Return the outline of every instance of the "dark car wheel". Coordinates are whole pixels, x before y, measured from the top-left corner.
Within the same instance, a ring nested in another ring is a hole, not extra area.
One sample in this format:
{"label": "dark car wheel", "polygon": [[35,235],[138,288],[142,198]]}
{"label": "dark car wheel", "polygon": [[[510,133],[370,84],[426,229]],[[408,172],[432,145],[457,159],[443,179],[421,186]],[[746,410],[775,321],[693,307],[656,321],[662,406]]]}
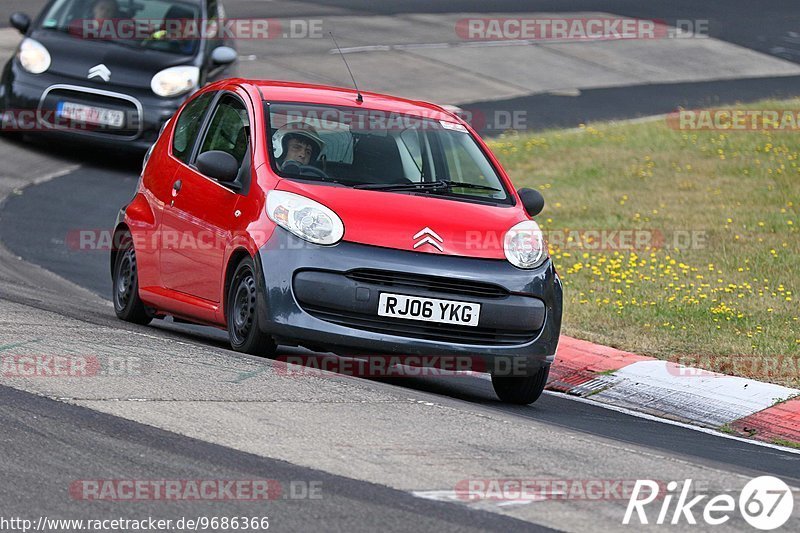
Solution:
{"label": "dark car wheel", "polygon": [[112,277],[113,285],[113,303],[117,317],[128,322],[144,325],[149,324],[152,319],[138,293],[138,275],[136,257],[132,239],[130,233],[124,233],[119,241],[119,249],[117,253]]}
{"label": "dark car wheel", "polygon": [[254,355],[273,356],[276,350],[276,346],[272,338],[261,331],[258,319],[257,307],[258,291],[255,275],[254,261],[249,257],[245,257],[238,265],[235,271],[229,288],[226,307],[229,338],[232,348],[237,351]]}
{"label": "dark car wheel", "polygon": [[[22,134],[18,131],[13,130],[6,127],[7,122],[5,116],[6,110],[1,103],[0,105],[0,125],[3,125],[0,128],[0,138],[12,141],[18,141],[22,140]],[[14,124],[10,117],[8,124]]]}
{"label": "dark car wheel", "polygon": [[498,397],[504,402],[525,405],[535,402],[541,395],[547,382],[550,366],[546,365],[539,370],[536,374],[529,376],[500,376],[492,375],[492,385]]}

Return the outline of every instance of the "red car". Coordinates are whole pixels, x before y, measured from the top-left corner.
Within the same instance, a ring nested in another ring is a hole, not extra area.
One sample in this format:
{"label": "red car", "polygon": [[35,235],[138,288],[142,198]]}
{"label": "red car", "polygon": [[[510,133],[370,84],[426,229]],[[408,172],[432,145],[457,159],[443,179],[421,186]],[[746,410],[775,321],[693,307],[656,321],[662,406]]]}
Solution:
{"label": "red car", "polygon": [[167,124],[147,155],[135,197],[119,212],[111,261],[115,310],[120,319],[142,324],[168,315],[184,321],[227,328],[232,348],[245,353],[273,355],[278,344],[351,355],[384,354],[461,357],[477,363],[491,375],[495,391],[503,401],[526,404],[540,397],[556,352],[561,322],[562,288],[535,217],[545,206],[541,194],[528,188],[517,191],[495,157],[470,126],[456,115],[436,105],[347,89],[284,82],[231,79],[208,85],[191,97]]}

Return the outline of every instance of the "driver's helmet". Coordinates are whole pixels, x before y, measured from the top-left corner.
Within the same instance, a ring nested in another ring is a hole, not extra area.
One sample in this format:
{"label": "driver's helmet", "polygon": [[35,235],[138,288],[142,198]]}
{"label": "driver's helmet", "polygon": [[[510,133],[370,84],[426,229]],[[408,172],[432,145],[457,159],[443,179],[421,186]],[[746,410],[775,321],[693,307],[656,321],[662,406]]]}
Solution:
{"label": "driver's helmet", "polygon": [[319,135],[314,127],[302,121],[295,121],[286,124],[275,131],[272,138],[272,142],[274,157],[278,160],[282,162],[282,156],[285,156],[288,148],[288,141],[292,138],[299,138],[306,141],[310,141],[312,148],[312,152],[311,161],[316,161],[324,147],[325,143]]}

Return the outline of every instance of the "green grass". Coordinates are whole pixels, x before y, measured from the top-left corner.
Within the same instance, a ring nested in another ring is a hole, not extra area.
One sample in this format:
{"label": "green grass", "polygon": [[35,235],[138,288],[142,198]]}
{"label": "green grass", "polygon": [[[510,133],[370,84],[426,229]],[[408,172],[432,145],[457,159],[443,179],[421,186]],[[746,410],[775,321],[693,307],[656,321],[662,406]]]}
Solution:
{"label": "green grass", "polygon": [[[690,132],[674,130],[663,119],[645,122],[596,124],[574,130],[504,135],[489,142],[518,187],[535,187],[543,193],[548,204],[537,220],[550,238],[551,253],[565,286],[564,334],[651,356],[788,385],[800,386],[800,307],[797,293],[800,277],[800,133],[767,131],[747,132]],[[575,230],[638,230],[664,236],[664,241],[646,249],[599,249],[564,240]],[[785,101],[769,101],[744,107],[775,109],[800,109],[800,99]],[[675,235],[692,235],[703,238],[691,246],[674,246]]]}
{"label": "green grass", "polygon": [[772,443],[778,445],[791,448],[800,449],[800,443],[794,441],[782,439],[773,439]]}

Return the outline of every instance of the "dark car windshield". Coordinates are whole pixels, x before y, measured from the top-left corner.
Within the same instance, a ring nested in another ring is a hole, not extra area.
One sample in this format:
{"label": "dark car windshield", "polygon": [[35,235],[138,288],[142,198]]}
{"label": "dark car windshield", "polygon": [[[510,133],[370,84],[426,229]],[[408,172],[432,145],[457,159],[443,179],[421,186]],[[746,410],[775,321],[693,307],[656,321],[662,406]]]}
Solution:
{"label": "dark car windshield", "polygon": [[208,32],[209,26],[202,23],[199,3],[168,0],[56,0],[42,17],[40,28],[65,32],[78,38],[106,41],[133,47],[149,49],[184,55],[194,55],[204,32]]}
{"label": "dark car windshield", "polygon": [[399,191],[417,194],[433,194],[496,203],[512,203],[511,198],[502,180],[476,141],[464,126],[455,122],[389,112],[355,108],[282,103],[268,104],[273,169],[284,177],[332,182],[360,189]]}

